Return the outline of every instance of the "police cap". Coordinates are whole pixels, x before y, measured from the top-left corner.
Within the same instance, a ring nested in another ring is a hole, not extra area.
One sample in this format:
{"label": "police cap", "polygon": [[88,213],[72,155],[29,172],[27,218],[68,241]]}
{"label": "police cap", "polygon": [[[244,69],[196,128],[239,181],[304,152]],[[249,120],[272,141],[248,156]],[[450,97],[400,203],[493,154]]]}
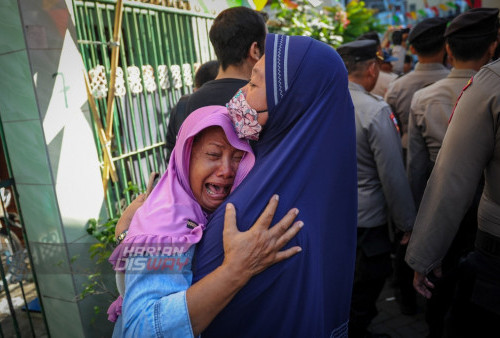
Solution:
{"label": "police cap", "polygon": [[337,48],[337,52],[339,53],[342,58],[349,56],[354,57],[355,62],[359,62],[371,59],[378,58],[383,60],[382,56],[378,52],[378,44],[373,40],[358,40],[341,45]]}
{"label": "police cap", "polygon": [[417,40],[424,39],[443,39],[443,35],[446,29],[447,20],[443,18],[428,18],[417,24],[410,32],[408,38],[409,43],[413,43]]}
{"label": "police cap", "polygon": [[498,27],[498,19],[499,9],[495,8],[475,8],[461,14],[451,21],[450,25],[448,26],[444,35],[446,37],[452,36],[455,37],[468,38],[477,37],[497,33]]}

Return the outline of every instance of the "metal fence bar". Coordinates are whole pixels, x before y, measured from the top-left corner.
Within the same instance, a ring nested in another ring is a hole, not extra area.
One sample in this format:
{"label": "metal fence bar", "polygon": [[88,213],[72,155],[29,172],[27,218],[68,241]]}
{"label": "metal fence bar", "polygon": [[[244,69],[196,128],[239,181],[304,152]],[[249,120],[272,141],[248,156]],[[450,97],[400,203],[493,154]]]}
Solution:
{"label": "metal fence bar", "polygon": [[[136,100],[137,104],[137,108],[139,112],[139,122],[141,127],[140,132],[143,144],[144,145],[148,144],[148,133],[146,129],[147,123],[148,122],[144,121],[146,112],[144,111],[148,107],[144,107],[143,94],[145,89],[144,86],[144,81],[141,77],[142,91],[137,93]],[[141,69],[144,64],[143,63],[141,41],[141,37],[143,41],[144,40],[139,29],[138,17],[139,9],[135,9],[133,13],[132,22],[133,35],[135,39],[133,41],[135,47],[137,51],[136,58],[137,66]],[[152,169],[149,160],[148,162],[149,153],[148,151],[144,151],[145,156],[141,159],[141,163],[145,163],[147,173],[151,173]]]}
{"label": "metal fence bar", "polygon": [[[128,78],[128,60],[124,50],[131,50],[133,45],[130,30],[129,17],[133,14],[131,8],[124,8],[127,10],[124,14],[124,25],[125,33],[123,38],[124,48],[122,48],[121,63],[123,66],[123,70],[126,78]],[[136,113],[134,109],[129,109],[130,113],[131,126],[124,129],[128,132],[124,136],[129,147],[127,150],[128,152],[137,150],[138,140],[136,122]],[[146,184],[143,172],[142,165],[134,165],[141,162],[140,152],[136,152],[135,162],[129,162],[129,169],[132,173],[137,166],[138,173],[132,176],[132,182],[138,186],[143,186]],[[123,111],[125,111],[125,104],[128,103],[128,107],[133,107],[132,95],[126,95],[126,102],[121,101],[125,103],[121,106]],[[125,81],[125,86],[128,94],[131,90],[128,81]],[[130,52],[130,62],[135,65],[134,54]],[[130,133],[133,135],[133,146],[131,140]]]}
{"label": "metal fence bar", "polygon": [[[151,17],[151,25],[153,39],[155,60],[157,60],[156,66],[157,68],[161,65],[165,65],[165,60],[163,56],[163,34],[161,34],[160,26],[160,22],[162,13],[158,13],[153,17]],[[159,122],[163,126],[167,126],[167,121],[165,112],[170,110],[171,106],[168,97],[168,93],[162,89],[159,77],[157,77],[158,93],[160,105],[161,113],[161,121]],[[163,140],[166,140],[166,131],[164,128],[163,133]]]}
{"label": "metal fence bar", "polygon": [[[116,136],[112,139],[116,142],[119,154],[123,153],[122,147],[120,133],[121,135],[119,114],[116,113],[117,109],[114,109],[113,118],[113,134]],[[119,190],[117,193],[116,190],[119,187],[123,191],[126,187],[127,180],[126,179],[127,175],[125,169],[126,167],[124,162],[120,161],[117,166],[118,171],[118,175],[120,175],[119,181],[114,184],[115,188],[115,192],[118,197]],[[116,8],[111,8],[108,6],[104,8],[106,15],[105,15],[107,27],[113,27],[114,23],[111,13],[112,9],[116,10]],[[131,202],[129,194],[124,195],[127,205]],[[108,33],[112,34],[111,28]],[[116,95],[114,100],[116,101]],[[111,90],[111,88],[108,89]],[[113,160],[116,161],[116,159]]]}
{"label": "metal fence bar", "polygon": [[[3,266],[3,262],[0,260],[0,273],[9,308],[17,338],[21,336],[18,322],[14,307],[13,305],[8,283],[6,277],[6,273]],[[8,215],[2,199],[0,197],[0,202],[2,209],[4,215]],[[10,244],[12,245],[12,238],[10,235],[10,231],[7,223],[6,226],[9,237]],[[7,217],[4,218],[7,219]],[[3,252],[2,255],[3,257]]]}
{"label": "metal fence bar", "polygon": [[[29,242],[24,223],[21,209],[18,200],[18,193],[12,177],[12,169],[10,165],[9,153],[7,148],[3,126],[0,120],[0,143],[3,148],[3,153],[5,157],[8,175],[9,179],[1,182],[0,186],[3,188],[11,188],[11,201],[14,203],[17,214],[16,222],[19,222],[21,226],[21,231],[29,261],[29,265],[36,291],[36,295],[39,300],[45,331],[50,338],[50,335],[44,309],[36,273],[33,263],[33,259]],[[20,257],[14,257],[15,264],[21,263],[17,260],[22,259],[22,265],[16,267],[21,269],[22,274],[15,277],[20,278],[19,282],[19,286],[21,290],[29,324],[33,338],[36,334],[26,298],[23,282],[24,278],[29,274],[28,268],[24,269],[24,249],[20,247],[19,250],[23,250]],[[15,331],[17,336],[21,336],[16,314],[12,303],[9,286],[3,266],[3,262],[0,261],[0,273],[13,321]],[[0,198],[1,208],[5,223],[7,233],[11,248],[15,255],[20,253],[14,251],[14,244],[13,237],[11,233],[9,215],[7,208],[2,198]],[[2,327],[0,325],[0,333],[3,338],[4,335]]]}
{"label": "metal fence bar", "polygon": [[[81,19],[86,23],[82,25],[87,33],[87,38],[93,41],[97,41],[98,38],[94,29],[100,26],[93,21],[97,18],[99,24],[98,14],[98,7],[93,3],[86,2],[83,7],[85,11],[84,15]],[[90,58],[84,60],[85,65],[91,65],[95,66],[99,64],[104,63],[105,68],[109,69],[109,64],[106,58],[101,56],[106,55],[104,46],[100,45],[101,49],[104,49],[104,52],[98,53],[98,45],[93,48],[86,48],[80,44],[80,49],[85,51],[88,50]],[[113,199],[112,198],[111,192],[108,188],[106,191],[106,200],[107,208],[110,214],[112,218],[114,213],[112,206]],[[98,142],[96,142],[100,162],[104,164],[103,150]],[[101,100],[95,100],[98,110],[98,114],[105,109]],[[96,139],[98,139],[97,135],[98,131],[95,123],[93,123],[94,127],[94,135]],[[103,121],[102,117],[100,117],[101,123],[105,126],[106,121]],[[103,42],[101,38],[101,42]]]}
{"label": "metal fence bar", "polygon": [[29,309],[28,308],[28,303],[26,299],[26,295],[24,289],[22,281],[19,281],[20,288],[22,293],[22,297],[24,302],[26,311],[28,318],[29,323],[33,338],[34,337],[36,337],[34,328],[32,320]]}
{"label": "metal fence bar", "polygon": [[[157,70],[159,65],[160,65],[158,57],[156,41],[153,28],[154,27],[153,18],[157,17],[156,13],[150,11],[149,15],[145,16],[145,24],[148,34],[150,41],[152,67]],[[164,111],[163,106],[161,98],[161,89],[158,80],[158,76],[155,77],[155,83],[158,90],[150,94],[153,105],[157,105],[160,115],[164,116]],[[163,135],[162,129],[160,123],[163,121],[159,121],[158,117],[159,113],[153,113],[154,125],[156,128],[156,137],[155,142],[161,142],[165,140],[165,135]],[[160,157],[162,161],[166,160],[161,151],[160,152]],[[158,169],[155,170],[158,172]]]}

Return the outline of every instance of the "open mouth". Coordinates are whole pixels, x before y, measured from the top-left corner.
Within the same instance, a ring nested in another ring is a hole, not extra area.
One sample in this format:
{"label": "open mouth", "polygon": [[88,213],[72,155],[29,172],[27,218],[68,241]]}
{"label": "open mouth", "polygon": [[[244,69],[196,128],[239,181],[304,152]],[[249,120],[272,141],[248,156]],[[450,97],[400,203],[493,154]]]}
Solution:
{"label": "open mouth", "polygon": [[219,185],[208,183],[206,183],[205,186],[207,194],[215,198],[225,198],[229,193],[232,185]]}

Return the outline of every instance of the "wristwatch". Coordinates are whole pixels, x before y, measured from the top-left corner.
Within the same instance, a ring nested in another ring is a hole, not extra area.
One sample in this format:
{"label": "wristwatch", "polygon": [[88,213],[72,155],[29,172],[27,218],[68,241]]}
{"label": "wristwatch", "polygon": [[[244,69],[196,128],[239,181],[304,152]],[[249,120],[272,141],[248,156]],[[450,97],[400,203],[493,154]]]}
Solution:
{"label": "wristwatch", "polygon": [[127,234],[128,230],[123,231],[116,239],[116,243],[114,244],[118,245],[124,240]]}

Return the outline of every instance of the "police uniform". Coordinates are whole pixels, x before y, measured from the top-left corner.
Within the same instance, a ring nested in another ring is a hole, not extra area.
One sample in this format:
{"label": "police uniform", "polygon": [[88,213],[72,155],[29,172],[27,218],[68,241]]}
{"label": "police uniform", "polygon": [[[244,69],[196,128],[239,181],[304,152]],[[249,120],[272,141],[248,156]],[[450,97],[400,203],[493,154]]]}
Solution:
{"label": "police uniform", "polygon": [[[414,93],[418,90],[435,82],[446,77],[449,71],[442,63],[417,63],[413,71],[397,79],[391,83],[385,96],[386,102],[390,105],[400,124],[402,135],[402,146],[406,151],[408,142],[407,138],[408,122],[411,101]],[[412,43],[421,39],[441,38],[446,28],[446,20],[437,18],[431,18],[423,21],[414,27],[409,34],[408,41]]]}
{"label": "police uniform", "polygon": [[[377,314],[376,303],[386,279],[391,274],[391,264],[390,255],[391,245],[388,233],[388,220],[390,216],[402,231],[411,231],[415,215],[414,205],[404,169],[400,139],[390,108],[380,96],[370,94],[363,86],[349,80],[349,89],[355,110],[358,175],[358,237],[356,263],[349,327],[349,337],[363,337],[371,321]],[[358,62],[375,58],[376,50],[370,45],[362,45],[356,41],[340,46],[337,50],[343,58],[355,56]]]}
{"label": "police uniform", "polygon": [[[461,91],[475,73],[475,69],[453,68],[448,77],[416,92],[413,97],[411,105],[409,121],[409,136],[407,166],[408,177],[415,202],[419,205],[429,177],[435,162],[448,126],[448,122],[454,106]],[[442,337],[444,320],[452,302],[454,291],[458,282],[457,271],[461,259],[473,250],[475,234],[477,229],[477,210],[483,186],[482,181],[477,188],[471,203],[461,222],[453,241],[442,262],[442,276],[436,285],[433,297],[426,302],[426,319],[429,329],[429,337]],[[448,27],[444,35],[454,41],[460,40],[462,44],[466,44],[470,35],[490,37],[490,42],[495,41],[498,18],[498,9],[482,9],[468,11],[455,18]],[[480,55],[476,60],[479,61],[484,56]]]}
{"label": "police uniform", "polygon": [[357,145],[358,175],[358,228],[370,228],[385,224],[390,216],[398,228],[405,232],[411,230],[415,214],[409,186],[406,177],[402,160],[401,143],[395,123],[391,118],[392,112],[386,102],[379,96],[371,94],[360,85],[349,81],[349,89],[355,110]]}
{"label": "police uniform", "polygon": [[465,212],[470,204],[479,181],[484,171],[485,184],[478,210],[478,230],[476,238],[476,248],[461,264],[461,277],[455,305],[451,313],[450,336],[467,336],[486,337],[498,335],[500,322],[500,80],[500,59],[480,69],[459,99],[452,117],[433,171],[430,177],[423,197],[405,259],[413,270],[426,274],[440,265],[457,231]]}
{"label": "police uniform", "polygon": [[426,184],[435,162],[445,134],[450,116],[456,101],[461,91],[476,71],[471,69],[453,69],[445,79],[440,80],[429,86],[419,90],[414,94],[412,98],[409,118],[408,135],[407,170],[408,178],[415,202],[418,206],[422,197]]}

